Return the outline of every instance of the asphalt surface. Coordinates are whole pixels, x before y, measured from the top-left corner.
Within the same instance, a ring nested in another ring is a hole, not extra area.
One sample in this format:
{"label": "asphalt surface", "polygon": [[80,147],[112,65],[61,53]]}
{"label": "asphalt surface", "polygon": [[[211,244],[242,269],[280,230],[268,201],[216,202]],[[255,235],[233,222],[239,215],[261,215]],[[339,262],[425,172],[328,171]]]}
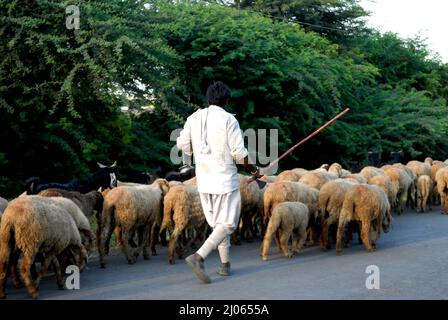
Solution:
{"label": "asphalt surface", "polygon": [[[79,290],[58,290],[53,276],[44,277],[40,287],[40,299],[187,299],[191,300],[210,299],[282,299],[448,299],[448,216],[440,214],[440,208],[435,208],[431,213],[419,214],[408,211],[403,215],[394,217],[394,228],[387,234],[382,234],[377,244],[378,248],[376,252],[368,253],[363,246],[354,242],[351,247],[344,249],[343,256],[337,256],[334,249],[324,252],[318,247],[305,248],[301,253],[291,259],[284,258],[272,243],[268,262],[262,262],[259,256],[260,240],[231,247],[232,276],[222,277],[215,273],[219,265],[218,255],[214,252],[206,261],[206,269],[212,280],[212,284],[200,284],[183,260],[177,260],[176,265],[168,265],[166,252],[166,248],[158,247],[158,255],[146,261],[140,257],[135,265],[128,265],[122,254],[108,257],[108,269],[100,269],[97,260],[89,260],[89,268],[81,274]],[[370,265],[375,265],[379,268],[380,289],[367,289],[365,284],[368,276],[365,269]],[[8,280],[7,289],[8,299],[30,299],[25,288],[15,289]]]}

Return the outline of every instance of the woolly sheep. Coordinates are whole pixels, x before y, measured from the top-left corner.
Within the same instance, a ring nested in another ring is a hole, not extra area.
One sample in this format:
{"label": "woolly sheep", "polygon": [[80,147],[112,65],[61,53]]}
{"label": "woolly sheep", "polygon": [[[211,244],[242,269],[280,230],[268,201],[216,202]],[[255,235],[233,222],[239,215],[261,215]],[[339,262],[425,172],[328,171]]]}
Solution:
{"label": "woolly sheep", "polygon": [[317,205],[319,194],[319,190],[297,182],[292,182],[285,181],[281,182],[277,182],[268,185],[264,193],[263,201],[264,205],[264,218],[266,222],[271,216],[273,208],[280,203],[285,202],[300,202],[304,203],[308,206],[309,212],[311,217],[316,217],[317,213]]}
{"label": "woolly sheep", "polygon": [[432,179],[428,176],[427,175],[423,175],[418,178],[417,187],[417,211],[420,212],[424,212],[427,210],[427,206],[429,203],[429,209],[432,210],[431,205],[428,200],[433,190],[433,183]]}
{"label": "woolly sheep", "polygon": [[71,200],[81,209],[85,216],[89,218],[95,212],[101,212],[103,204],[103,197],[101,193],[97,191],[92,191],[88,193],[84,194],[74,191],[66,191],[68,190],[50,188],[40,192],[39,195],[47,197],[63,197]]}
{"label": "woolly sheep", "polygon": [[[74,221],[81,236],[82,243],[89,253],[94,240],[94,235],[93,235],[89,221],[81,210],[72,200],[62,197],[44,197],[51,201],[59,206],[63,208],[70,214]],[[40,201],[44,201],[43,199]]]}
{"label": "woolly sheep", "polygon": [[318,213],[321,223],[322,221],[321,245],[322,249],[330,249],[331,246],[328,240],[328,235],[330,226],[338,222],[340,213],[346,193],[354,186],[359,183],[355,180],[345,179],[336,179],[325,184],[321,189],[319,193],[318,204]]}
{"label": "woolly sheep", "polygon": [[437,189],[441,199],[442,210],[442,214],[448,214],[448,167],[444,167],[437,171],[436,175]]}
{"label": "woolly sheep", "polygon": [[382,174],[384,174],[384,170],[371,166],[366,166],[368,167],[364,167],[360,172],[360,176],[361,175],[366,179],[368,180],[374,176]]}
{"label": "woolly sheep", "polygon": [[[147,249],[149,243],[153,254],[156,254],[155,249],[155,243],[158,236],[163,214],[163,196],[169,191],[169,183],[164,179],[157,179],[150,185],[143,185],[132,187],[118,187],[111,190],[104,198],[103,211],[98,223],[97,241],[101,267],[105,268],[106,264],[105,255],[108,251],[109,242],[113,231],[115,230],[118,241],[129,264],[135,263],[138,256],[142,251],[144,259],[149,259],[149,255]],[[136,248],[130,248],[129,243],[136,231],[139,237],[139,242]]]}
{"label": "woolly sheep", "polygon": [[162,224],[160,230],[163,231],[167,228],[170,234],[170,236],[168,247],[168,261],[171,265],[175,263],[174,252],[177,251],[178,256],[181,257],[183,253],[183,250],[178,240],[179,238],[187,228],[194,228],[199,234],[204,236],[208,226],[205,217],[200,200],[199,193],[196,187],[184,183],[184,184],[173,186],[164,197],[163,203],[164,211]]}
{"label": "woolly sheep", "polygon": [[436,174],[440,169],[448,166],[448,165],[441,161],[433,161],[433,166],[432,164],[431,169],[430,176],[433,182],[434,186],[430,196],[430,202],[435,205],[438,204],[440,200],[440,196],[437,190]]}
{"label": "woolly sheep", "polygon": [[400,163],[396,163],[391,166],[401,169],[402,169],[406,172],[411,179],[411,185],[409,186],[407,203],[413,210],[415,207],[416,203],[417,189],[416,191],[417,185],[417,180],[418,178],[410,168]]}
{"label": "woolly sheep", "polygon": [[276,181],[280,182],[281,181],[289,181],[298,182],[303,174],[302,175],[292,170],[285,170],[278,175]]}
{"label": "woolly sheep", "polygon": [[414,174],[417,178],[422,175],[428,175],[429,177],[431,170],[431,165],[427,162],[422,162],[414,160],[410,161],[409,161],[406,166],[412,170]]}
{"label": "woolly sheep", "polygon": [[384,191],[377,186],[373,185],[360,184],[355,186],[346,193],[340,215],[337,234],[336,249],[337,254],[342,254],[342,235],[345,225],[351,221],[357,221],[361,222],[361,238],[368,252],[373,252],[376,248],[376,242],[380,235],[382,229],[388,233],[392,220],[390,213],[390,204]]}
{"label": "woolly sheep", "polygon": [[[395,202],[395,209],[398,214],[403,213],[403,208],[406,203],[409,192],[408,191],[412,184],[412,180],[406,172],[405,170],[394,167],[385,170],[385,174],[390,178],[392,182],[398,190],[397,195],[397,201]],[[392,202],[390,206],[394,206]]]}
{"label": "woolly sheep", "polygon": [[426,159],[425,157],[424,163],[429,165],[430,166],[434,165],[433,164],[433,159],[431,157],[427,157]]}
{"label": "woolly sheep", "polygon": [[368,182],[366,178],[360,174],[350,174],[352,175],[347,175],[342,177],[342,179],[354,180],[355,181],[361,183],[367,184]]}
{"label": "woolly sheep", "polygon": [[396,185],[392,183],[391,179],[385,174],[380,174],[382,175],[373,176],[373,177],[369,179],[368,183],[374,185],[376,185],[382,189],[386,194],[391,205],[391,206],[395,204],[396,202],[397,194],[399,189]]}
{"label": "woolly sheep", "polygon": [[[307,206],[300,202],[283,202],[275,207],[268,225],[261,248],[260,254],[263,260],[267,261],[270,244],[274,236],[278,237],[279,246],[285,257],[291,258],[294,254],[299,252],[306,240],[306,230],[309,218],[309,211]],[[292,253],[288,247],[288,242],[292,235]]]}
{"label": "woolly sheep", "polygon": [[317,215],[317,205],[319,194],[319,190],[297,182],[290,182],[285,181],[281,182],[278,182],[268,185],[264,192],[263,201],[264,210],[263,223],[263,231],[267,227],[273,208],[280,203],[290,201],[296,201],[304,203],[308,206],[310,217],[309,222],[310,240],[310,244],[312,244],[314,240],[314,235],[316,230],[315,222]]}
{"label": "woolly sheep", "polygon": [[306,174],[300,178],[299,183],[303,184],[308,186],[319,190],[324,184],[328,182],[337,178],[338,178],[338,176],[327,172],[314,171],[306,173]]}
{"label": "woolly sheep", "polygon": [[[11,202],[4,213],[0,227],[0,299],[6,297],[5,292],[6,273],[9,265],[14,266],[18,263],[19,252],[23,252],[23,258],[20,268],[20,273],[30,295],[34,298],[38,298],[38,289],[40,281],[47,271],[49,264],[53,264],[59,288],[63,288],[64,284],[60,267],[56,257],[68,250],[74,255],[78,266],[82,267],[86,258],[87,253],[81,241],[81,237],[74,220],[68,211],[61,206],[47,198],[38,196],[19,197]],[[36,282],[32,280],[30,269],[39,253],[44,256],[41,262],[41,267]]]}

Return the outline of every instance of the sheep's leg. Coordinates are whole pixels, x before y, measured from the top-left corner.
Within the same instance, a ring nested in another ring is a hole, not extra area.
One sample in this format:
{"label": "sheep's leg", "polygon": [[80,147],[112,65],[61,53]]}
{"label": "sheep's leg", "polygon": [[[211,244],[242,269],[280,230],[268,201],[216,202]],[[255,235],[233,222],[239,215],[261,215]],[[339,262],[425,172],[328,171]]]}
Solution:
{"label": "sheep's leg", "polygon": [[257,212],[251,219],[251,231],[253,239],[258,237],[258,232],[257,219],[259,216],[259,214]]}
{"label": "sheep's leg", "polygon": [[117,233],[118,242],[119,242],[122,249],[122,251],[126,258],[129,264],[134,264],[136,261],[136,257],[130,253],[129,240],[131,235],[134,234],[134,229],[128,230],[124,230],[119,226],[117,226],[117,230],[119,230],[118,235]]}
{"label": "sheep's leg", "polygon": [[306,239],[306,225],[304,224],[302,224],[294,233],[293,249],[293,253],[299,253],[305,243]]}
{"label": "sheep's leg", "polygon": [[[150,246],[152,249],[153,243],[152,244],[152,239],[153,235],[158,236],[158,232],[154,232],[154,225],[151,229],[151,225],[147,225],[143,227],[142,226],[141,244],[141,248],[143,256],[144,260],[149,260],[150,256],[148,252],[148,244],[150,236],[151,236],[151,241]],[[155,248],[154,248],[152,252],[153,255],[156,255]],[[153,231],[150,230],[153,229]]]}
{"label": "sheep's leg", "polygon": [[368,219],[364,219],[362,222],[361,231],[361,238],[368,252],[372,252],[374,251],[372,246],[369,240],[369,235],[371,224],[369,220]]}
{"label": "sheep's leg", "polygon": [[54,258],[52,262],[52,266],[55,273],[56,282],[59,290],[63,290],[65,286],[64,280],[63,278],[60,264],[57,258]]}
{"label": "sheep's leg", "polygon": [[112,219],[106,223],[102,223],[100,230],[97,230],[97,237],[99,234],[99,238],[97,240],[98,251],[100,259],[100,267],[102,268],[106,268],[106,261],[105,256],[109,254],[109,249],[111,237],[113,232],[115,228],[115,223],[114,219]]}
{"label": "sheep's leg", "polygon": [[340,217],[339,221],[336,239],[336,253],[339,255],[343,254],[342,253],[342,246],[343,248],[342,241],[342,235],[344,231],[344,228],[346,223],[345,219],[341,218]]}
{"label": "sheep's leg", "polygon": [[290,258],[292,258],[293,254],[292,253],[289,249],[288,243],[291,236],[292,230],[289,228],[285,228],[282,232],[280,236],[280,240],[282,247],[282,251],[285,257]]}
{"label": "sheep's leg", "polygon": [[24,255],[20,269],[20,274],[29,294],[31,295],[33,299],[37,299],[38,297],[38,290],[36,285],[32,279],[30,270],[36,256],[36,253],[33,253],[25,252]]}
{"label": "sheep's leg", "polygon": [[338,221],[338,217],[334,215],[330,215],[324,222],[322,228],[322,233],[321,237],[322,241],[321,245],[322,249],[331,249],[331,245],[329,241],[328,242],[329,230],[330,226]]}
{"label": "sheep's leg", "polygon": [[378,219],[374,221],[375,222],[371,224],[370,229],[370,243],[374,251],[375,249],[376,251],[376,241],[378,240],[379,236],[380,229],[379,226],[380,221],[379,217]]}
{"label": "sheep's leg", "polygon": [[178,239],[183,230],[178,229],[178,228],[177,224],[173,232],[170,236],[169,242],[168,245],[168,260],[169,264],[174,264],[175,262],[174,253],[178,244]]}
{"label": "sheep's leg", "polygon": [[430,204],[428,200],[429,196],[429,194],[428,194],[426,195],[425,196],[423,200],[423,208],[424,212],[426,212],[428,208],[428,203],[430,207]]}
{"label": "sheep's leg", "polygon": [[266,261],[268,256],[269,251],[271,242],[274,235],[275,233],[276,242],[277,240],[276,236],[276,231],[271,230],[267,229],[261,246],[260,251],[260,255],[262,258],[262,260]]}
{"label": "sheep's leg", "polygon": [[10,255],[11,249],[9,243],[4,244],[3,242],[1,246],[0,244],[0,299],[5,299],[6,297],[5,291],[5,287],[7,276],[8,265],[10,262]]}
{"label": "sheep's leg", "polygon": [[160,227],[155,221],[150,228],[149,227],[147,234],[149,239],[149,232],[150,234],[150,246],[152,255],[155,256],[157,255],[156,248],[156,244],[158,243],[158,239],[160,230]]}
{"label": "sheep's leg", "polygon": [[21,283],[19,273],[18,266],[18,262],[20,255],[20,251],[18,250],[14,250],[11,255],[9,264],[10,272],[13,284],[15,288],[19,288],[21,287]]}
{"label": "sheep's leg", "polygon": [[41,262],[41,266],[36,279],[35,282],[36,287],[39,288],[42,278],[44,277],[48,270],[48,268],[50,264],[55,257],[55,256],[50,254],[43,258]]}

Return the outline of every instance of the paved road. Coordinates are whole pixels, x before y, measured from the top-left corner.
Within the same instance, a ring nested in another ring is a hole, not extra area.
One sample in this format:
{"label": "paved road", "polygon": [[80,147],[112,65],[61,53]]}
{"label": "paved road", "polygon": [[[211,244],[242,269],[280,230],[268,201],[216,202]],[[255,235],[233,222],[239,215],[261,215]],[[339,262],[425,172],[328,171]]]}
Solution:
{"label": "paved road", "polygon": [[[343,256],[336,256],[334,249],[325,253],[316,247],[307,248],[297,256],[291,259],[283,258],[272,243],[270,260],[264,263],[259,259],[258,252],[260,241],[231,247],[233,273],[232,277],[220,277],[215,271],[219,265],[218,256],[214,253],[206,260],[206,267],[211,276],[213,283],[208,285],[200,284],[185,264],[180,260],[173,266],[168,265],[165,248],[159,248],[160,254],[148,261],[140,259],[133,265],[128,265],[122,255],[109,257],[109,264],[106,270],[100,269],[94,261],[89,262],[89,269],[81,274],[81,290],[57,290],[53,276],[45,278],[41,284],[40,299],[296,299],[448,299],[448,216],[442,215],[438,209],[428,214],[418,214],[410,212],[395,218],[394,228],[389,234],[383,234],[378,243],[378,250],[373,253],[367,253],[362,245],[354,245],[350,248],[345,249]],[[365,272],[368,265],[377,265],[380,269],[380,290],[366,290],[365,283],[368,276]],[[7,291],[9,299],[29,299],[25,289],[14,289],[8,281]]]}

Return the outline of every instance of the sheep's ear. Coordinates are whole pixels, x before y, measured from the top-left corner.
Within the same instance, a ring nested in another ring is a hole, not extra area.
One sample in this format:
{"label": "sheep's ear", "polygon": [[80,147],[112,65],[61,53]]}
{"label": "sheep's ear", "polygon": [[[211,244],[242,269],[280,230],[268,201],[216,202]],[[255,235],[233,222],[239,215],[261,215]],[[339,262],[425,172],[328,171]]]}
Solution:
{"label": "sheep's ear", "polygon": [[104,168],[107,167],[99,162],[97,162],[97,164],[99,167],[100,168]]}
{"label": "sheep's ear", "polygon": [[115,168],[117,165],[117,161],[116,161],[109,167],[111,168]]}

